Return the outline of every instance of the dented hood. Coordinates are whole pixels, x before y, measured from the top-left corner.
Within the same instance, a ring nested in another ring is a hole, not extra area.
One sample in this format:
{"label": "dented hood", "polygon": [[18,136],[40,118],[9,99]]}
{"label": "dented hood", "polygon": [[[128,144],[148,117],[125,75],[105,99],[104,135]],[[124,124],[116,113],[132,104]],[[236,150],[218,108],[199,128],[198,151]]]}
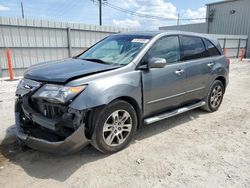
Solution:
{"label": "dented hood", "polygon": [[111,70],[117,68],[121,67],[120,66],[108,64],[104,64],[87,61],[85,60],[77,59],[69,58],[71,59],[66,59],[58,61],[47,62],[34,65],[29,68],[25,73],[24,77],[30,79],[40,81],[42,81],[60,83],[64,83],[73,79],[88,75],[95,73]]}

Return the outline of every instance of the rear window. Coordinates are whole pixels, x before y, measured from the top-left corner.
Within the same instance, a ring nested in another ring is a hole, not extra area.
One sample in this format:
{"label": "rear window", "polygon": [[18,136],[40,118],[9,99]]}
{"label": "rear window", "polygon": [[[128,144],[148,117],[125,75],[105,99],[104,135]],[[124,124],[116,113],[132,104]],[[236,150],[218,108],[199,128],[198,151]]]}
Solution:
{"label": "rear window", "polygon": [[208,57],[212,56],[216,56],[221,55],[219,51],[209,40],[205,39],[204,38],[204,42],[206,46],[207,50],[207,55]]}
{"label": "rear window", "polygon": [[186,36],[182,36],[181,38],[182,50],[182,59],[183,61],[188,60],[197,59],[201,58],[206,57],[206,50],[203,42],[201,38],[197,37]]}

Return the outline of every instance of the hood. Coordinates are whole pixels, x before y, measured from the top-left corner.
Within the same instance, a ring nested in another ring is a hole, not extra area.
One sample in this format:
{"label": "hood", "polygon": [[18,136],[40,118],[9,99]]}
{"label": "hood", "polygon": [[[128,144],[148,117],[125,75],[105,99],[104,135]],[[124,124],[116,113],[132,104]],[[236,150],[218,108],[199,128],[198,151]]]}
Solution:
{"label": "hood", "polygon": [[79,77],[88,75],[100,72],[111,70],[117,68],[121,67],[120,66],[97,63],[79,59],[74,59],[70,58],[70,59],[41,63],[31,66],[25,73],[24,77],[28,79],[39,81],[53,82],[58,83],[64,83],[68,81]]}

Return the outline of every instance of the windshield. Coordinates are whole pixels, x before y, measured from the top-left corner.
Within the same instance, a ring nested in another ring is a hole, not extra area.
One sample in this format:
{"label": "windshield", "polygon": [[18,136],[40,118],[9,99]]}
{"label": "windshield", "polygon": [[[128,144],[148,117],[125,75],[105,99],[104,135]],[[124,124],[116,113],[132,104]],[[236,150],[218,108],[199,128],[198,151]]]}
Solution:
{"label": "windshield", "polygon": [[78,57],[81,59],[102,63],[113,64],[124,65],[129,64],[152,37],[150,36],[119,35],[115,35],[106,38],[92,47]]}

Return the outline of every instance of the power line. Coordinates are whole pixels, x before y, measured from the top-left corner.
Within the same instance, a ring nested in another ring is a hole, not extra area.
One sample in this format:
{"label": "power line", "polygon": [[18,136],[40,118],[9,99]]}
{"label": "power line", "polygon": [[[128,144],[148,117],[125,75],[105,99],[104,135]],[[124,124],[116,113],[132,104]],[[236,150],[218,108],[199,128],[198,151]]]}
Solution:
{"label": "power line", "polygon": [[[117,6],[109,3],[106,3],[105,5],[110,7],[111,8],[124,12],[129,13],[136,16],[149,18],[163,20],[174,21],[178,20],[178,18],[170,18],[157,16],[146,14],[144,14],[128,10]],[[194,20],[203,20],[207,18],[179,18],[180,21],[181,20],[191,21]]]}
{"label": "power line", "polygon": [[[121,12],[129,14],[134,16],[146,18],[150,19],[159,20],[175,21],[179,20],[179,21],[181,20],[186,21],[203,20],[208,19],[206,18],[170,18],[157,16],[146,14],[140,13],[133,11],[125,9],[121,7],[115,5],[108,2],[104,2],[106,3],[103,3],[103,5],[116,10]],[[100,0],[92,0],[92,2],[95,2]]]}
{"label": "power line", "polygon": [[118,11],[124,12],[125,13],[130,14],[134,16],[146,18],[160,20],[164,20],[162,19],[170,21],[177,20],[174,18],[165,18],[157,16],[156,16],[145,14],[140,13],[132,11],[125,9],[122,8],[112,4],[108,3],[104,5],[106,5],[107,6]]}
{"label": "power line", "polygon": [[66,11],[66,9],[68,10],[76,6],[79,2],[81,0],[76,0],[72,3],[73,2],[69,1],[68,2],[64,4],[63,3],[61,7],[57,7],[59,8],[50,15],[54,17],[59,17],[63,15],[68,14],[68,11]]}

